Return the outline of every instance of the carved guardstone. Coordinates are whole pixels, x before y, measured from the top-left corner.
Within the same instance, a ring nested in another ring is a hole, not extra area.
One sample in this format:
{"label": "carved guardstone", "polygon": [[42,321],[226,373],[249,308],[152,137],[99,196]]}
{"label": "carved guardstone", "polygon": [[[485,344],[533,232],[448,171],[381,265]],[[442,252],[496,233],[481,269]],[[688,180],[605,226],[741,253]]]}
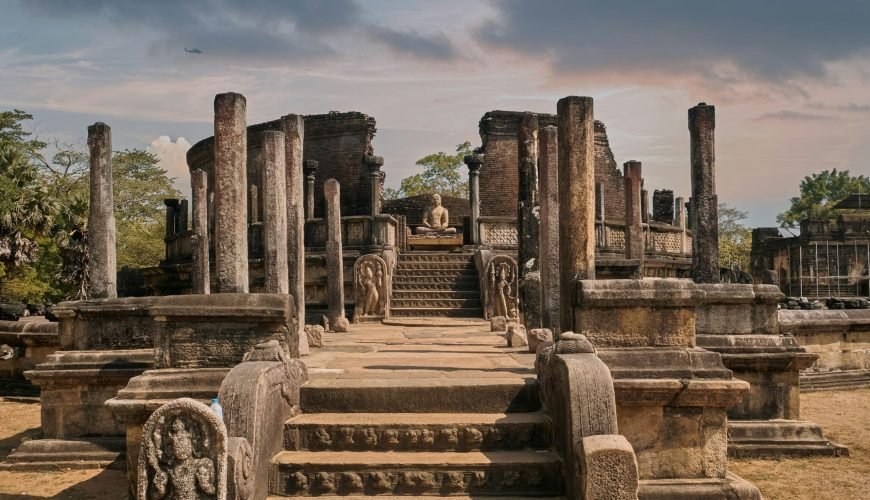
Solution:
{"label": "carved guardstone", "polygon": [[137,500],[148,500],[158,498],[169,498],[179,500],[217,499],[225,500],[227,491],[227,435],[225,426],[209,407],[192,399],[182,398],[163,405],[153,413],[145,424],[137,469]]}
{"label": "carved guardstone", "polygon": [[353,323],[359,323],[365,321],[378,321],[389,317],[389,308],[391,292],[389,269],[385,261],[377,255],[363,255],[354,264],[354,274],[355,306],[353,318]]}
{"label": "carved guardstone", "polygon": [[508,320],[516,320],[518,316],[518,295],[517,291],[518,275],[517,264],[515,260],[509,256],[503,255],[497,255],[487,263],[483,281],[482,291],[484,302],[484,310],[485,318],[489,319],[500,316],[504,317]]}

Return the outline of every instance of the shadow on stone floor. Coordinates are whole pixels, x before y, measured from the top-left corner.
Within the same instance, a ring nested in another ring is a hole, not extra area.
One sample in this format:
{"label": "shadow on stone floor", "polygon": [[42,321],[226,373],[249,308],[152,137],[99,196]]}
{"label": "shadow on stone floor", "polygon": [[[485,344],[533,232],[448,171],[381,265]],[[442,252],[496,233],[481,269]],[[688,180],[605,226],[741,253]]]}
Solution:
{"label": "shadow on stone floor", "polygon": [[362,368],[369,370],[393,370],[397,371],[408,370],[419,370],[445,372],[466,371],[497,372],[502,372],[520,374],[526,375],[534,372],[534,368],[524,367],[518,367],[514,368],[506,367],[477,368],[473,367],[454,367],[436,366],[414,365],[367,365]]}
{"label": "shadow on stone floor", "polygon": [[33,439],[39,438],[42,434],[42,431],[38,428],[31,428],[11,436],[0,439],[0,462],[5,461],[7,457],[13,450],[19,446],[22,440],[26,438]]}
{"label": "shadow on stone floor", "polygon": [[[105,469],[90,478],[72,485],[57,493],[52,495],[28,494],[0,494],[0,498],[4,500],[29,500],[42,499],[63,500],[117,500],[128,499],[126,475],[124,471]],[[51,476],[47,476],[46,481],[51,481]]]}

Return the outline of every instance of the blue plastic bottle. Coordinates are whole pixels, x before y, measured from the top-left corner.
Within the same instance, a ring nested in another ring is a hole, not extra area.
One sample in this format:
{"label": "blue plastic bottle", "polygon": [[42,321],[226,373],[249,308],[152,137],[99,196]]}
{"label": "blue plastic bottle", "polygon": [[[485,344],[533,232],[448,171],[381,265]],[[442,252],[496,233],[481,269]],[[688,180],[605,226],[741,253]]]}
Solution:
{"label": "blue plastic bottle", "polygon": [[217,397],[213,398],[212,399],[211,408],[212,410],[218,417],[222,422],[223,419],[223,411],[222,407],[219,403],[219,401]]}

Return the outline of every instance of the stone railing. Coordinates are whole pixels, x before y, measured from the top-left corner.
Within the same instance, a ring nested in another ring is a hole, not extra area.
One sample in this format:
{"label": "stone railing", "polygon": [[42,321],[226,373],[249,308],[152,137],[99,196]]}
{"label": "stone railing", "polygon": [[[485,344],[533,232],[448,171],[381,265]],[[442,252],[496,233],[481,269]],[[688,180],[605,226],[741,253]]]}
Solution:
{"label": "stone railing", "polygon": [[555,446],[565,462],[566,497],[581,499],[638,499],[638,464],[633,448],[626,438],[618,433],[616,399],[613,381],[607,365],[598,358],[592,345],[583,335],[564,332],[553,346],[538,348],[535,365],[540,385],[543,404],[553,423]]}
{"label": "stone railing", "polygon": [[481,245],[497,248],[517,248],[518,242],[517,222],[516,217],[504,216],[481,216],[478,220]]}
{"label": "stone railing", "polygon": [[[342,217],[341,229],[342,237],[342,247],[346,249],[359,249],[373,246],[384,247],[395,247],[397,240],[398,221],[390,215],[381,214],[374,217],[366,216],[354,216]],[[305,247],[314,249],[325,248],[326,244],[327,232],[326,220],[321,218],[306,222]]]}
{"label": "stone railing", "polygon": [[[692,242],[691,233],[679,227],[665,224],[652,223],[643,225],[644,243],[644,250],[646,255],[691,256]],[[596,247],[599,252],[625,253],[625,223],[609,221],[603,223],[599,221],[595,223]]]}

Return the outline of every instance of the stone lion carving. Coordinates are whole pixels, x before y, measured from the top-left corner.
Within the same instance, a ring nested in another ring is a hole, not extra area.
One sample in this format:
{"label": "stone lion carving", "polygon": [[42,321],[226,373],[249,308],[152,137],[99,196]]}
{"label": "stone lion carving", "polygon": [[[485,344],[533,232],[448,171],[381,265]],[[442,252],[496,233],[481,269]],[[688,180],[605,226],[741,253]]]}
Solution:
{"label": "stone lion carving", "polygon": [[227,436],[225,426],[208,406],[191,399],[181,398],[166,404],[155,411],[144,426],[137,470],[137,500],[167,499],[184,500],[215,499],[227,500]]}
{"label": "stone lion carving", "polygon": [[490,260],[486,267],[484,290],[485,318],[489,319],[493,317],[502,316],[506,318],[518,318],[517,271],[517,262],[509,256],[503,255],[497,255]]}
{"label": "stone lion carving", "polygon": [[390,286],[389,270],[385,261],[377,255],[364,255],[357,259],[354,265],[355,303],[353,322],[358,323],[367,319],[382,319],[389,316]]}

